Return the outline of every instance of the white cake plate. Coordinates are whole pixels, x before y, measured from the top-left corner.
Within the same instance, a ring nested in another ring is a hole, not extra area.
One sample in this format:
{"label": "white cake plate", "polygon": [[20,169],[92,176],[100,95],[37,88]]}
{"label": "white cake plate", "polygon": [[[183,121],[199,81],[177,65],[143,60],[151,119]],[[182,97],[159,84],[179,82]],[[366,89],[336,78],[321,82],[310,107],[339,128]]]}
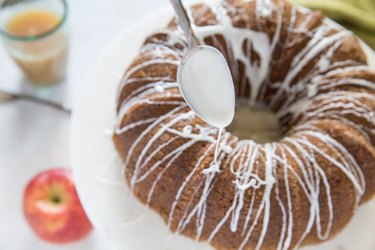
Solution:
{"label": "white cake plate", "polygon": [[[97,62],[88,78],[82,94],[77,101],[72,120],[71,135],[71,152],[74,175],[79,195],[86,211],[95,228],[115,249],[124,250],[169,250],[212,249],[208,245],[195,242],[185,237],[171,234],[161,219],[159,215],[146,208],[131,195],[120,174],[120,162],[111,140],[111,132],[115,124],[115,100],[118,83],[124,71],[136,55],[145,37],[154,31],[165,26],[172,15],[172,8],[166,8],[158,10],[120,35],[118,39],[110,45]],[[373,234],[375,230],[375,201],[361,207],[349,226],[335,239],[317,246],[305,248],[307,250],[375,250],[375,238]],[[375,57],[371,49],[365,46],[372,64],[375,65]]]}

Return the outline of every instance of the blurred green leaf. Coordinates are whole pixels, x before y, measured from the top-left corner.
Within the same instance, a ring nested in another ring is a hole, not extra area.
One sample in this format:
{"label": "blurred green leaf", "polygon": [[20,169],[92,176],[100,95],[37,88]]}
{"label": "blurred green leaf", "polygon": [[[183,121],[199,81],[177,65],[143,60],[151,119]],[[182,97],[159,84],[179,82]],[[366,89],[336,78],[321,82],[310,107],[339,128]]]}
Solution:
{"label": "blurred green leaf", "polygon": [[362,39],[375,50],[375,0],[289,0],[292,2],[306,7],[311,9],[320,10],[326,14],[329,17],[334,20],[351,30]]}

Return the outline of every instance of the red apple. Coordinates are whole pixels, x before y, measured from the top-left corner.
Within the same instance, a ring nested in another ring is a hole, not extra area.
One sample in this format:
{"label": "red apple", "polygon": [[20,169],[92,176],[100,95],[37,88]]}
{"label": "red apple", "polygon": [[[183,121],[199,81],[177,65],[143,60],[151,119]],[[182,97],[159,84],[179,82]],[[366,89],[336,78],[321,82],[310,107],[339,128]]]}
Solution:
{"label": "red apple", "polygon": [[53,243],[67,243],[79,240],[88,235],[92,227],[82,207],[77,194],[70,169],[52,169],[41,173],[34,177],[28,184],[24,192],[23,203],[24,214],[33,231],[43,240]]}

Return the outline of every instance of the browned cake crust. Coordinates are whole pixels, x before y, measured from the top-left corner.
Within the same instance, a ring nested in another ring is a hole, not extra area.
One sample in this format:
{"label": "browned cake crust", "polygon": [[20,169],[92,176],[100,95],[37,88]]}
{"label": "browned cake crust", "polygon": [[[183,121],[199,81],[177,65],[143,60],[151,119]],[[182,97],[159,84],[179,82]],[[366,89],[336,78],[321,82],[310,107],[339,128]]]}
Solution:
{"label": "browned cake crust", "polygon": [[147,204],[163,218],[170,230],[200,241],[207,241],[217,249],[291,249],[300,245],[313,244],[329,239],[342,230],[352,217],[358,205],[370,199],[375,192],[375,130],[374,109],[375,73],[366,66],[366,57],[357,39],[349,32],[325,22],[321,13],[301,9],[281,0],[263,1],[228,0],[215,5],[198,4],[192,7],[189,13],[194,19],[194,29],[202,42],[216,47],[225,55],[233,75],[237,97],[248,98],[251,103],[263,103],[278,115],[283,132],[283,138],[279,141],[266,144],[258,144],[250,140],[241,140],[226,131],[220,145],[220,172],[212,171],[215,144],[218,131],[202,121],[191,112],[178,91],[175,72],[187,49],[186,42],[174,19],[165,29],[147,38],[139,54],[130,66],[119,87],[118,104],[118,122],[113,139],[116,148],[124,163],[124,174],[131,190],[140,201]]}

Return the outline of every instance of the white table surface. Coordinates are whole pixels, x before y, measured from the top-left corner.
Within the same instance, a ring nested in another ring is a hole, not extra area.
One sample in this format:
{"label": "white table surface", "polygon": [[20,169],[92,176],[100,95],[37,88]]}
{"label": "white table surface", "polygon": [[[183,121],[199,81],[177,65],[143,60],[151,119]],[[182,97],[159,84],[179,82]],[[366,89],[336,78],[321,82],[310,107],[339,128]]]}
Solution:
{"label": "white table surface", "polygon": [[[7,104],[0,103],[0,250],[55,250],[97,250],[108,249],[107,245],[95,231],[88,238],[78,243],[62,246],[47,244],[37,239],[25,221],[22,210],[22,196],[24,187],[31,178],[40,171],[52,167],[70,167],[69,153],[69,116],[41,106],[23,102]],[[46,90],[37,90],[25,83],[22,74],[0,45],[0,88],[8,90],[21,91],[32,94],[45,95],[52,99],[74,107],[74,99],[79,92],[89,71],[96,59],[109,43],[120,33],[132,24],[157,8],[162,7],[168,4],[168,0],[70,0],[69,24],[71,39],[71,45],[67,79],[62,85]]]}
{"label": "white table surface", "polygon": [[[52,167],[70,167],[69,150],[69,134],[70,116],[45,107],[23,102],[8,104],[0,103],[0,250],[109,250],[108,245],[95,231],[86,239],[77,243],[60,246],[45,243],[36,238],[24,219],[22,208],[22,196],[25,185],[34,175],[43,170]],[[70,55],[67,80],[61,85],[47,90],[37,90],[25,83],[21,73],[0,44],[0,88],[3,89],[48,96],[48,98],[74,107],[74,101],[80,90],[90,69],[103,50],[124,30],[132,24],[153,11],[168,4],[169,0],[68,0],[70,5],[69,22],[71,39],[70,48]]]}

